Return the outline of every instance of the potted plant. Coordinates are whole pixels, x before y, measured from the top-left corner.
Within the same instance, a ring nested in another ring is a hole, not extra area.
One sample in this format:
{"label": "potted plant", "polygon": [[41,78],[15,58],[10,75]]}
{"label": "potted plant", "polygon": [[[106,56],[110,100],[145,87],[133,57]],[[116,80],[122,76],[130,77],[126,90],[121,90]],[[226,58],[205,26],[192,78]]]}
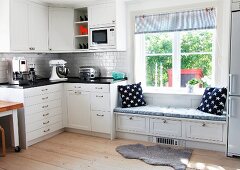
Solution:
{"label": "potted plant", "polygon": [[190,80],[189,80],[186,85],[187,89],[188,89],[188,93],[192,93],[194,89],[195,86],[201,82],[197,79],[195,78],[194,78]]}

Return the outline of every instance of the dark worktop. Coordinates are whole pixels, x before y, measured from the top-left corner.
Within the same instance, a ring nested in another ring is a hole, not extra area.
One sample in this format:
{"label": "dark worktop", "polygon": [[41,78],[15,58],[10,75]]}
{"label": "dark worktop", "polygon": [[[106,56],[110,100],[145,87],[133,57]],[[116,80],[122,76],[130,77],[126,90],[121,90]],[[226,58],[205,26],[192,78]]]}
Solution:
{"label": "dark worktop", "polygon": [[1,87],[10,88],[18,88],[23,89],[37,87],[42,86],[55,84],[62,83],[82,83],[103,84],[112,84],[118,82],[125,81],[126,79],[119,80],[115,80],[111,78],[107,77],[105,77],[93,80],[83,80],[79,78],[75,77],[69,77],[67,81],[63,81],[53,82],[49,81],[49,79],[39,79],[34,82],[29,82],[29,84],[21,85],[14,85],[6,83],[4,84],[0,84],[0,89]]}

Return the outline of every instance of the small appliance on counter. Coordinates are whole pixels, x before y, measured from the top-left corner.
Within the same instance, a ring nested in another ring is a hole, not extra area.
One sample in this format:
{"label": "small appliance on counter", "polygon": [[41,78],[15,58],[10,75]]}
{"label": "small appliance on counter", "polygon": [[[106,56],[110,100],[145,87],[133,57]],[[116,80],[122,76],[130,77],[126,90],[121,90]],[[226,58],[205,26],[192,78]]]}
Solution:
{"label": "small appliance on counter", "polygon": [[36,81],[36,75],[35,68],[35,64],[29,64],[29,81],[34,82]]}
{"label": "small appliance on counter", "polygon": [[52,68],[51,73],[51,77],[48,79],[51,81],[66,81],[68,80],[67,76],[69,72],[69,71],[68,67],[67,69],[65,65],[67,62],[63,60],[50,60],[49,63],[50,67]]}
{"label": "small appliance on counter", "polygon": [[79,69],[79,75],[80,79],[85,80],[91,80],[100,78],[101,75],[100,70],[98,67],[90,66],[81,66]]}
{"label": "small appliance on counter", "polygon": [[24,84],[28,84],[28,75],[27,60],[24,58],[14,57],[12,60],[10,66],[11,64],[11,68],[10,71],[11,69],[9,76],[9,83],[11,84],[15,84],[19,85]]}

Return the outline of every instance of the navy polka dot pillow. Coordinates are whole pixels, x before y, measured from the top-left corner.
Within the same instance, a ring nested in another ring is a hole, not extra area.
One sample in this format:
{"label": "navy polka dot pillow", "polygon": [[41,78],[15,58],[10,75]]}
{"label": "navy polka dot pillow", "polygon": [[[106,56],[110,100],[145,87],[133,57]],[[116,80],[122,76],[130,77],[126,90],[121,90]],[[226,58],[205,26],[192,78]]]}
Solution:
{"label": "navy polka dot pillow", "polygon": [[202,111],[205,112],[217,115],[222,115],[225,106],[227,95],[227,89],[225,88],[206,88],[204,93],[202,97],[202,99],[200,105],[197,109]]}
{"label": "navy polka dot pillow", "polygon": [[134,84],[123,86],[122,85],[118,86],[118,90],[120,94],[122,101],[122,108],[132,107],[145,106],[146,104],[146,103],[143,97],[142,91],[141,82],[137,84]]}

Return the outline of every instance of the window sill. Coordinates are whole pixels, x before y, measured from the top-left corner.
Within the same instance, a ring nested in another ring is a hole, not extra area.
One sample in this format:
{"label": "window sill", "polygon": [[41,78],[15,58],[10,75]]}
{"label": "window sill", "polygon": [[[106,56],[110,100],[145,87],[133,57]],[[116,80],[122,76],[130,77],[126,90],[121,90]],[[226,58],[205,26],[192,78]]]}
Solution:
{"label": "window sill", "polygon": [[172,88],[165,88],[161,89],[157,88],[144,88],[143,91],[144,94],[162,94],[177,95],[187,95],[198,96],[202,96],[204,92],[205,89],[204,88],[202,89],[198,88],[200,89],[193,89],[195,90],[191,93],[189,93],[187,88],[180,88],[176,89]]}

